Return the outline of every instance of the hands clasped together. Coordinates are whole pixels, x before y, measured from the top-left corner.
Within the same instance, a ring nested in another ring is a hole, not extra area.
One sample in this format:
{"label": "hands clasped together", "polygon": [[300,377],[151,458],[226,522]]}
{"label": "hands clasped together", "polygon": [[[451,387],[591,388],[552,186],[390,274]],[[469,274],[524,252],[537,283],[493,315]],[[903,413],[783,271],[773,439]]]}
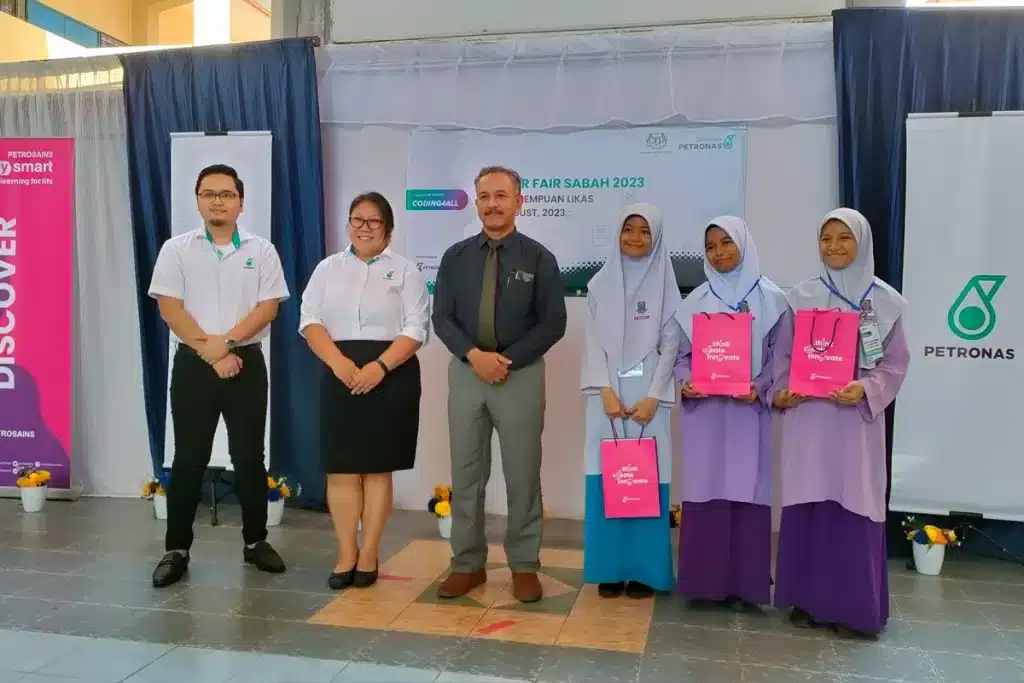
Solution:
{"label": "hands clasped together", "polygon": [[472,368],[481,380],[489,384],[499,384],[507,379],[511,362],[507,357],[495,352],[490,352],[473,349],[467,354],[467,358]]}
{"label": "hands clasped together", "polygon": [[335,376],[350,390],[353,395],[361,395],[370,392],[381,382],[385,374],[384,370],[378,362],[372,361],[361,368],[357,367],[349,358],[343,356],[329,365]]}
{"label": "hands clasped together", "polygon": [[240,357],[232,353],[226,337],[219,335],[210,335],[200,339],[197,351],[201,358],[212,366],[220,378],[225,379],[237,376],[242,368],[242,361]]}
{"label": "hands clasped together", "polygon": [[604,411],[610,419],[618,418],[631,420],[641,425],[647,425],[652,421],[658,407],[658,399],[650,397],[643,398],[631,407],[625,406],[611,388],[606,387],[601,389],[601,397]]}
{"label": "hands clasped together", "polygon": [[[854,380],[839,390],[832,392],[830,398],[841,405],[856,406],[865,396],[864,386],[860,381]],[[793,393],[784,389],[776,393],[774,400],[774,405],[779,408],[784,409],[794,408],[809,397]]]}

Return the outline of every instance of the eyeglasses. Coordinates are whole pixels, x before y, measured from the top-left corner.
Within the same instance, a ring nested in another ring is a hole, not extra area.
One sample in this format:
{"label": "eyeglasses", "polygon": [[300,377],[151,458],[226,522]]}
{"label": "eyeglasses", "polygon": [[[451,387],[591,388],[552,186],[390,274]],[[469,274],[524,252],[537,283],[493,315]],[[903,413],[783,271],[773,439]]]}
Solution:
{"label": "eyeglasses", "polygon": [[236,200],[240,197],[236,192],[228,191],[221,192],[203,191],[198,194],[199,198],[211,202],[218,199],[225,203]]}
{"label": "eyeglasses", "polygon": [[350,216],[349,221],[349,225],[353,228],[357,230],[367,227],[372,231],[380,231],[383,227],[384,223],[382,219],[376,218],[367,219],[360,217]]}

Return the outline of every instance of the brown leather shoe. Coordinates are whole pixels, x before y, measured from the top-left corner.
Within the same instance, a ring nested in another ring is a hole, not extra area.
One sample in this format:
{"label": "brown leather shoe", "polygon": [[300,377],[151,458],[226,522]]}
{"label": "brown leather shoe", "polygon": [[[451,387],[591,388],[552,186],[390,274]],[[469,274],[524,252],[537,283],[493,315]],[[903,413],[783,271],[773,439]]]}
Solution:
{"label": "brown leather shoe", "polygon": [[452,572],[438,588],[438,597],[443,598],[451,599],[461,597],[465,595],[473,589],[485,583],[487,579],[486,570],[482,569],[469,573],[461,572]]}
{"label": "brown leather shoe", "polygon": [[536,573],[513,573],[513,594],[516,599],[525,603],[530,603],[540,601],[543,595],[542,587]]}

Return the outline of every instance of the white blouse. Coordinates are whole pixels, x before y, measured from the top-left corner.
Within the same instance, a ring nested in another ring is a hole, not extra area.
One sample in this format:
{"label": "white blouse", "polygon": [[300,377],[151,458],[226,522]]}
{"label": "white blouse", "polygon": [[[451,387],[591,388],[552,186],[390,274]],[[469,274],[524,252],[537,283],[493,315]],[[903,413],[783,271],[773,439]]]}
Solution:
{"label": "white blouse", "polygon": [[351,247],[325,258],[315,269],[302,296],[299,331],[302,335],[307,326],[322,325],[334,341],[355,340],[393,341],[398,335],[408,337],[422,344],[426,342],[429,328],[429,298],[425,279],[414,264],[387,248],[381,254],[367,262],[362,261],[352,251]]}

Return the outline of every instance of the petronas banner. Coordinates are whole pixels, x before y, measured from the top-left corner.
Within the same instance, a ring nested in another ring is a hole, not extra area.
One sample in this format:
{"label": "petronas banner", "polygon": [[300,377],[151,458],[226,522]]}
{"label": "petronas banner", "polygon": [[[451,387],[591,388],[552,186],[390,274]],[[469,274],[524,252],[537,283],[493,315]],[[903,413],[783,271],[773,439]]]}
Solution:
{"label": "petronas banner", "polygon": [[559,263],[568,295],[585,294],[587,284],[618,241],[620,212],[630,203],[645,202],[657,205],[664,217],[664,234],[681,288],[688,289],[702,282],[703,226],[718,215],[743,215],[747,133],[743,127],[727,128],[698,126],[599,130],[568,133],[487,133],[479,131],[417,131],[411,136],[406,196],[408,226],[405,252],[432,281],[441,257],[450,245],[481,230],[475,205],[474,178],[482,167],[500,165],[516,170],[522,178],[523,207],[517,218],[517,228],[551,248]]}
{"label": "petronas banner", "polygon": [[1024,323],[1018,311],[1024,298],[1024,233],[1019,224],[1024,214],[1024,117],[1021,112],[998,112],[991,115],[914,114],[907,121],[907,163],[903,293],[909,302],[905,325],[912,352],[911,366],[897,403],[893,452],[892,509],[928,513],[970,512],[1001,519],[1024,520],[1024,499],[1019,490],[1024,477],[1024,460],[1020,452],[1024,431],[1018,401],[1019,387],[1024,386]]}

